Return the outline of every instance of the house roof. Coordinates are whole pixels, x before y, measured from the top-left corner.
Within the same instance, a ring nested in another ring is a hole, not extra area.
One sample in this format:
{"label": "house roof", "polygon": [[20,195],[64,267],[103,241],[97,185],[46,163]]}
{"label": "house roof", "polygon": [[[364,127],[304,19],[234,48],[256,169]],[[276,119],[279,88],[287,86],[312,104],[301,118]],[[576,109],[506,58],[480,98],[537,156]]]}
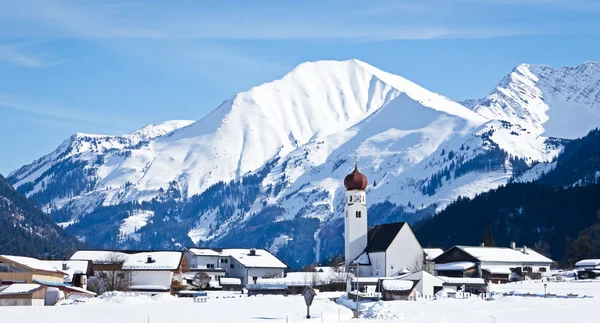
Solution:
{"label": "house roof", "polygon": [[23,295],[30,294],[38,290],[43,287],[44,286],[42,286],[38,284],[12,284],[5,288],[0,290],[0,296],[11,295],[17,295],[21,294]]}
{"label": "house roof", "polygon": [[391,291],[408,291],[412,289],[415,284],[414,282],[410,280],[390,279],[384,279],[386,280],[382,280],[382,286],[384,290]]}
{"label": "house roof", "polygon": [[61,271],[58,267],[51,262],[41,260],[34,258],[20,256],[16,256],[2,255],[0,258],[1,260],[3,258],[7,260],[25,267],[31,269],[31,270],[65,274],[65,272]]}
{"label": "house roof", "polygon": [[[137,251],[134,253],[106,250],[81,250],[72,255],[71,260],[84,260],[91,261],[95,264],[101,264],[122,263],[122,268],[128,270],[176,270],[180,265],[184,254],[180,251]],[[151,262],[148,262],[148,257],[151,257]]]}
{"label": "house roof", "polygon": [[[193,254],[199,256],[212,256],[231,257],[246,267],[255,268],[277,268],[284,269],[289,267],[271,253],[264,249],[254,249],[234,248],[226,249],[204,248],[186,248]],[[251,250],[255,250],[255,255],[251,255]]]}
{"label": "house roof", "polygon": [[365,251],[370,253],[373,252],[385,252],[389,247],[399,232],[405,224],[405,222],[398,222],[394,223],[379,225],[371,228],[368,232],[368,242]]}
{"label": "house roof", "polygon": [[435,264],[434,270],[448,271],[463,271],[472,268],[476,266],[476,264],[472,262],[460,261],[462,262],[451,262],[449,263]]}
{"label": "house roof", "polygon": [[242,282],[240,278],[226,277],[221,277],[219,280],[220,285],[237,285],[241,286],[242,284]]}
{"label": "house roof", "polygon": [[586,259],[579,261],[574,265],[577,267],[592,267],[599,266],[600,264],[600,259]]}
{"label": "house roof", "polygon": [[[86,260],[44,260],[44,262],[48,263],[55,267],[55,268],[60,270],[69,276],[64,280],[70,282],[74,274],[79,274],[77,273],[85,274],[87,273],[90,265],[90,262]],[[61,269],[63,268],[63,264],[67,264],[66,269]]]}
{"label": "house roof", "polygon": [[108,264],[117,262],[119,263],[125,261],[129,255],[127,253],[119,251],[105,250],[79,250],[72,255],[70,259],[73,260],[84,260],[91,261],[95,264]]}
{"label": "house roof", "polygon": [[529,248],[515,248],[517,249],[498,247],[482,247],[460,246],[455,246],[465,252],[476,258],[482,262],[498,262],[521,263],[551,263],[554,262],[550,259]]}
{"label": "house roof", "polygon": [[399,278],[399,279],[406,280],[412,280],[410,281],[427,279],[436,280],[441,285],[444,281],[438,277],[431,274],[423,270],[417,272],[409,274],[404,275],[400,277]]}
{"label": "house roof", "polygon": [[426,260],[432,260],[434,259],[443,253],[444,253],[443,249],[439,248],[423,248],[423,250],[426,255]]}
{"label": "house roof", "polygon": [[[122,268],[126,270],[175,270],[179,268],[183,257],[183,253],[179,251],[160,251],[158,252],[145,252],[129,255],[123,264]],[[148,261],[150,257],[150,262]]]}

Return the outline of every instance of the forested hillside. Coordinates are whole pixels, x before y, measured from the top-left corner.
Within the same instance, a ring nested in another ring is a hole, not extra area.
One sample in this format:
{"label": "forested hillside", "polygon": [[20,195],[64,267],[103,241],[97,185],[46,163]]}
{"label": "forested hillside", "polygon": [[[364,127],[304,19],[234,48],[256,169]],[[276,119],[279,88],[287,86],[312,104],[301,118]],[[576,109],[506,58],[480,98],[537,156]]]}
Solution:
{"label": "forested hillside", "polygon": [[547,253],[556,261],[571,263],[579,258],[590,257],[600,257],[600,243],[594,239],[600,214],[600,187],[597,174],[600,170],[600,131],[594,130],[581,139],[569,141],[557,159],[554,168],[534,183],[511,183],[499,188],[479,195],[474,198],[460,198],[438,214],[418,227],[416,235],[424,246],[448,248],[454,245],[476,245],[483,242],[486,230],[491,231],[495,246],[509,246],[512,241],[535,248]]}
{"label": "forested hillside", "polygon": [[41,211],[33,202],[14,190],[0,174],[0,254],[23,255],[44,258],[60,258],[66,256],[79,246],[79,242],[75,239],[69,236],[59,227],[55,223],[52,219]]}

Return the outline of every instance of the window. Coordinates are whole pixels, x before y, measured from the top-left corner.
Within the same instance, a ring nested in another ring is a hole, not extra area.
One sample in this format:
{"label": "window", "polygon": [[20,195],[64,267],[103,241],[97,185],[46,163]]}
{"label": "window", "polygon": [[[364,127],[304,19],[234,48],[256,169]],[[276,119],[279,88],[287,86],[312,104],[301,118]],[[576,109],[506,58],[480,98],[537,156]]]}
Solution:
{"label": "window", "polygon": [[544,267],[540,267],[539,270],[539,272],[546,272],[546,268]]}
{"label": "window", "polygon": [[210,268],[209,269],[215,268],[215,265],[213,264],[208,264],[207,263],[206,268]]}
{"label": "window", "polygon": [[532,272],[532,267],[523,267],[523,272],[532,273],[533,271]]}
{"label": "window", "polygon": [[117,273],[117,278],[120,279],[125,279],[125,273]]}
{"label": "window", "polygon": [[220,261],[222,263],[228,263],[228,259],[226,258],[221,258]]}
{"label": "window", "polygon": [[233,269],[234,269],[234,264],[230,264],[230,268]]}
{"label": "window", "polygon": [[345,216],[348,217],[348,210],[345,211]]}
{"label": "window", "polygon": [[361,218],[362,214],[361,211],[356,211],[356,218]]}

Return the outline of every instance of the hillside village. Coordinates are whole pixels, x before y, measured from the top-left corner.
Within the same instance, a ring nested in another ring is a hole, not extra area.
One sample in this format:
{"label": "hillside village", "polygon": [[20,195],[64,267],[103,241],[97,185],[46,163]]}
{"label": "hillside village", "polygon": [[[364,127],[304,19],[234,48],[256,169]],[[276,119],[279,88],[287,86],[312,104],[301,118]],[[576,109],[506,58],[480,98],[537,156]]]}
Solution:
{"label": "hillside village", "polygon": [[[505,247],[480,245],[476,246],[455,246],[447,250],[436,248],[423,248],[413,233],[409,224],[403,222],[367,227],[367,177],[356,168],[344,178],[346,191],[344,232],[345,246],[344,261],[335,260],[327,266],[310,266],[303,271],[295,272],[268,250],[256,248],[203,248],[191,247],[178,250],[78,250],[67,259],[57,260],[46,260],[23,256],[0,255],[0,305],[33,306],[55,305],[66,300],[84,297],[94,297],[116,291],[152,296],[164,294],[184,298],[206,298],[209,292],[234,292],[240,295],[291,295],[304,293],[308,287],[324,292],[338,292],[336,300],[351,307],[361,302],[454,298],[469,295],[486,299],[492,297],[494,285],[526,281],[539,281],[590,280],[600,275],[600,259],[581,259],[571,271],[558,270],[553,260],[526,246],[519,246],[515,243]],[[543,297],[579,297],[573,293],[563,295],[543,293]]]}

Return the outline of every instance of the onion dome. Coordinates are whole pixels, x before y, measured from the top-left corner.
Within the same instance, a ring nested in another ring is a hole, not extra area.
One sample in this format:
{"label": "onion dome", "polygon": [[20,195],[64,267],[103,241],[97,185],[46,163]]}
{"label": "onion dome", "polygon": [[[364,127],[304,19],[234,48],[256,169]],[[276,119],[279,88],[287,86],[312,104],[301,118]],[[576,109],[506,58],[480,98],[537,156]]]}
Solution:
{"label": "onion dome", "polygon": [[350,174],[346,176],[344,180],[344,184],[346,188],[346,190],[365,190],[368,184],[368,182],[367,178],[364,174],[360,173],[357,167],[355,167],[354,171]]}

